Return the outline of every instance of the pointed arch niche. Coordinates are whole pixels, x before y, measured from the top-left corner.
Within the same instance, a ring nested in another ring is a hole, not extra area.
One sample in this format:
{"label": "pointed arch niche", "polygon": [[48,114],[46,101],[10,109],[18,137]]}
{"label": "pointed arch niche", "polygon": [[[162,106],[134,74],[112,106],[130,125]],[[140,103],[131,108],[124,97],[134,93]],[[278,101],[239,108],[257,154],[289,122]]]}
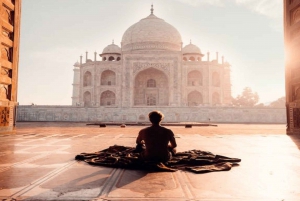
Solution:
{"label": "pointed arch niche", "polygon": [[83,79],[83,85],[84,87],[89,86],[91,86],[92,82],[92,74],[88,71],[86,72],[85,73]]}
{"label": "pointed arch niche", "polygon": [[188,86],[201,86],[203,84],[203,80],[202,73],[196,70],[194,70],[188,73]]}
{"label": "pointed arch niche", "polygon": [[102,92],[100,98],[100,105],[103,106],[111,106],[115,105],[116,98],[115,93],[109,90]]}
{"label": "pointed arch niche", "polygon": [[139,105],[150,106],[159,105],[163,106],[164,105],[168,105],[169,101],[169,84],[167,75],[163,72],[157,69],[153,68],[148,68],[138,73],[135,78],[134,83],[134,105]]}
{"label": "pointed arch niche", "polygon": [[201,93],[197,91],[194,91],[189,93],[187,99],[188,97],[188,106],[197,106],[203,104],[203,97]]}
{"label": "pointed arch niche", "polygon": [[219,73],[215,72],[212,74],[212,86],[216,87],[220,87],[220,78]]}
{"label": "pointed arch niche", "polygon": [[215,105],[222,103],[220,101],[220,97],[219,93],[215,92],[212,94],[212,104]]}
{"label": "pointed arch niche", "polygon": [[83,94],[84,106],[85,107],[87,107],[91,106],[91,93],[88,91],[87,91]]}
{"label": "pointed arch niche", "polygon": [[108,70],[106,70],[102,72],[101,76],[100,80],[101,78],[101,85],[116,85],[116,73],[114,71]]}

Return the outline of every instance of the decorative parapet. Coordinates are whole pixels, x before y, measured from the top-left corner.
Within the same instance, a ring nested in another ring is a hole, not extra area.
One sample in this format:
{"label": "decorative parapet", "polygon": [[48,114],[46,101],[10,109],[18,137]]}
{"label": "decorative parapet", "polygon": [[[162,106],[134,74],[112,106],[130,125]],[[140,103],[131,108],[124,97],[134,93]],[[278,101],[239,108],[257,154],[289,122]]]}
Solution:
{"label": "decorative parapet", "polygon": [[88,108],[72,106],[24,106],[20,105],[17,109],[17,121],[21,122],[24,121],[58,121],[81,122],[134,122],[149,121],[146,119],[141,117],[146,116],[152,110],[160,110],[165,114],[165,118],[164,122],[203,122],[226,123],[286,123],[286,114],[285,108],[250,108],[228,107],[184,107],[180,108],[176,107],[136,107],[127,109],[108,107],[94,107]]}

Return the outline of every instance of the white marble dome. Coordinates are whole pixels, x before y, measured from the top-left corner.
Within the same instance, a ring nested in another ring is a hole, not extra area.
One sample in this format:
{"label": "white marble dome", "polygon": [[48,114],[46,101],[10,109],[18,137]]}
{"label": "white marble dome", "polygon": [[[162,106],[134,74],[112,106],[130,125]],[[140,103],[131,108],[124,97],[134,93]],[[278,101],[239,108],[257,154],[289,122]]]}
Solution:
{"label": "white marble dome", "polygon": [[79,67],[80,65],[81,64],[77,61],[73,66],[75,67]]}
{"label": "white marble dome", "polygon": [[200,48],[197,46],[191,43],[189,44],[184,47],[183,46],[182,53],[185,54],[202,54]]}
{"label": "white marble dome", "polygon": [[116,45],[113,43],[109,45],[103,49],[103,51],[101,55],[106,54],[121,54],[121,48],[117,45]]}
{"label": "white marble dome", "polygon": [[122,40],[122,51],[138,50],[142,50],[146,49],[147,50],[151,49],[160,50],[165,50],[180,51],[182,43],[181,36],[177,29],[168,23],[152,14],[145,18],[134,24],[127,29],[123,35]]}

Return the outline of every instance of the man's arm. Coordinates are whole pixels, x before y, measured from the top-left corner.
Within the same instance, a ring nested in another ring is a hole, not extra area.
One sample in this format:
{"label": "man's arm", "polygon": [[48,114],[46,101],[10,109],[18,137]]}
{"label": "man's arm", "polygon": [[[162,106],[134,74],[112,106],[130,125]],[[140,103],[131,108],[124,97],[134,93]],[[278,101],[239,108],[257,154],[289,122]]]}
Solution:
{"label": "man's arm", "polygon": [[171,129],[170,131],[169,129],[170,133],[170,142],[171,146],[169,147],[173,148],[177,147],[177,145],[174,134]]}
{"label": "man's arm", "polygon": [[143,133],[142,129],[141,132],[140,130],[138,136],[136,140],[136,144],[145,144],[141,141],[143,141],[143,136],[142,138]]}

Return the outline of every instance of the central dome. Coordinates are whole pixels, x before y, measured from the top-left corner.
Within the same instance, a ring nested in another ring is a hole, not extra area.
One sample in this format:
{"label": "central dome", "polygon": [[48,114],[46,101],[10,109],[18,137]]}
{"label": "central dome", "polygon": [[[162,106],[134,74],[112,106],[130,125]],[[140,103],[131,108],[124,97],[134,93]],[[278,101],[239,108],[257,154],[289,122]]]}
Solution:
{"label": "central dome", "polygon": [[181,49],[182,42],[180,33],[173,26],[151,13],[149,16],[143,19],[129,27],[125,32],[122,38],[122,43],[121,43],[123,51],[138,50],[147,50],[151,49],[160,50],[165,50],[180,51]]}

